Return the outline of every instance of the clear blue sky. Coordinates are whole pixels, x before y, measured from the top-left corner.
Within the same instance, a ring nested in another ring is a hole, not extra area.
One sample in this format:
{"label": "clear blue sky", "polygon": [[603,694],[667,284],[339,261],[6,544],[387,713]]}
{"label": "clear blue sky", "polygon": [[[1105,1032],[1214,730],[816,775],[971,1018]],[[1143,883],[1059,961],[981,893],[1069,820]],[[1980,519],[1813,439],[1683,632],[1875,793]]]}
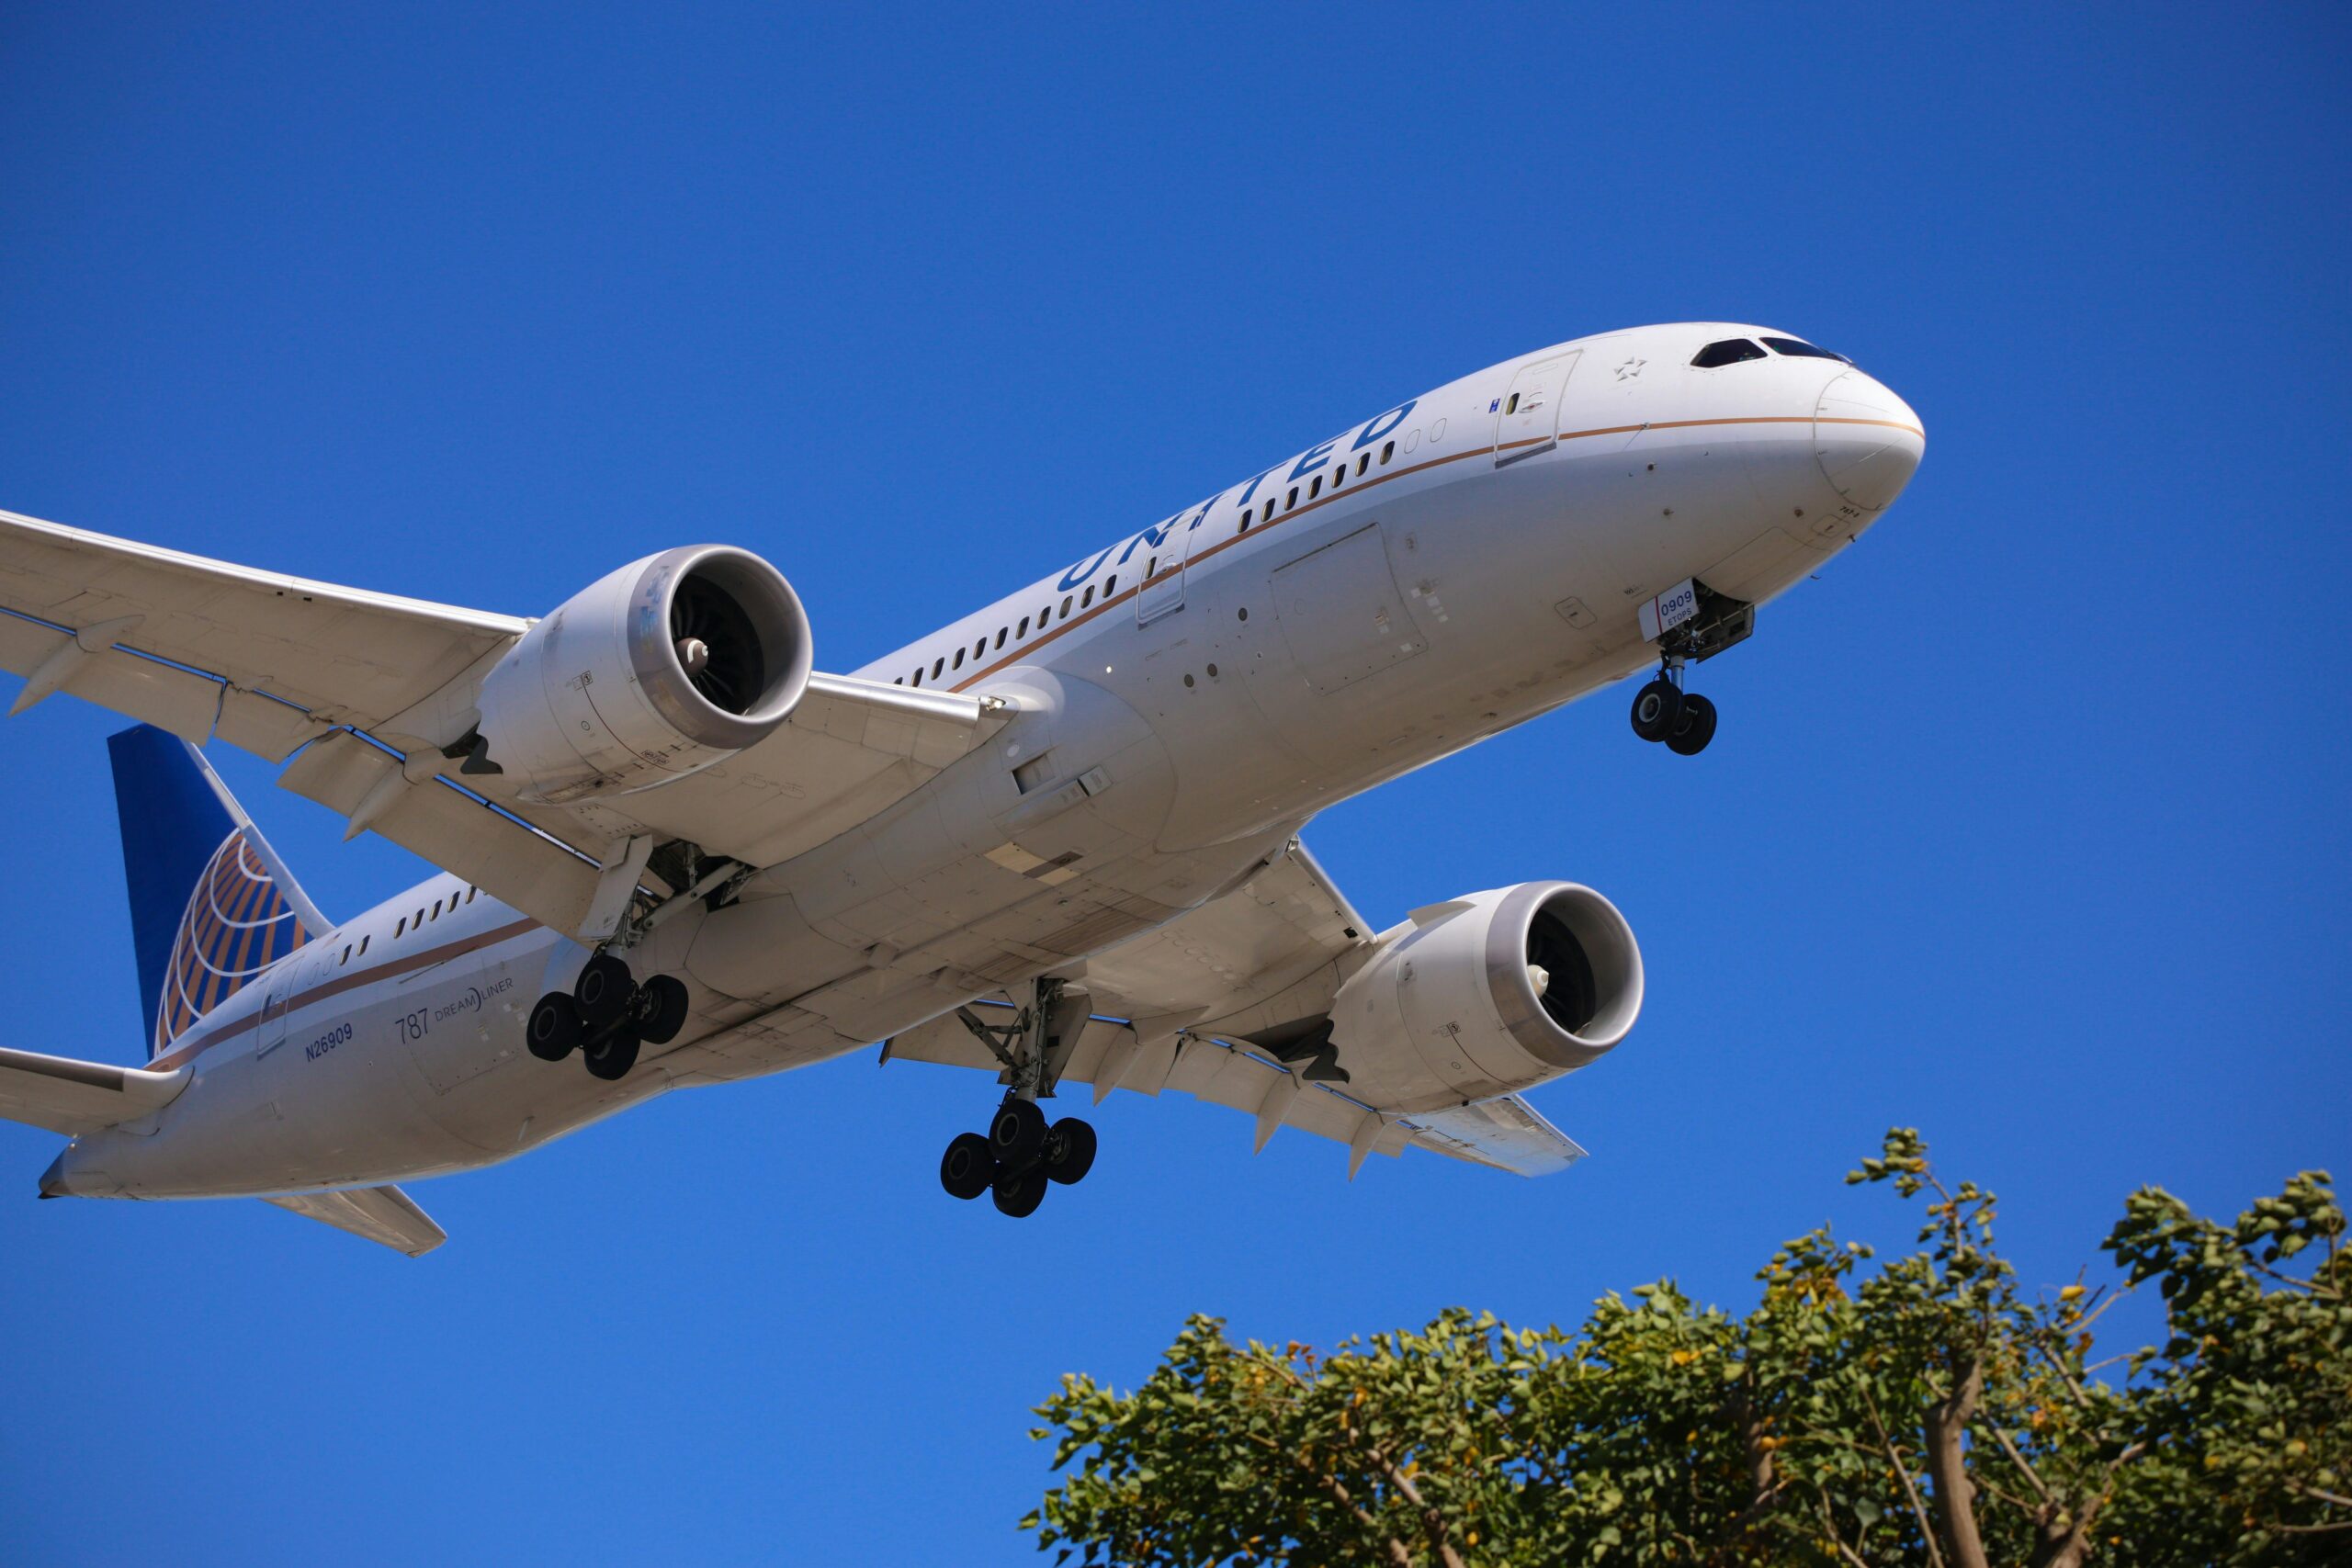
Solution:
{"label": "clear blue sky", "polygon": [[[1019,1225],[939,1193],[936,1153],[993,1099],[978,1076],[857,1057],[747,1087],[679,1094],[503,1168],[416,1187],[453,1241],[416,1264],[261,1204],[31,1202],[52,1138],[0,1127],[0,1562],[213,1563],[610,1560],[1018,1563],[1046,1464],[1024,1411],[1070,1369],[1133,1382],[1191,1311],[1322,1343],[1467,1303],[1524,1320],[1578,1319],[1598,1292],[1666,1274],[1735,1303],[1777,1242],[1826,1217],[1885,1245],[1910,1235],[1894,1199],[1837,1183],[1890,1122],[1922,1125],[1950,1166],[1997,1187],[2028,1280],[2068,1280],[2141,1181],[2226,1211],[2314,1164],[2352,1176],[2346,800],[2346,21],[2338,7],[1905,10],[1348,7],[1320,16],[990,6],[969,11],[415,7],[370,26],[323,11],[16,5],[0,16],[0,507],[335,581],[535,615],[626,558],[707,537],[766,553],[807,597],[824,668],[846,669],[1427,385],[1570,335],[1664,319],[1773,322],[1854,355],[1924,414],[1928,459],[1894,516],[1703,671],[1724,728],[1695,762],[1634,742],[1612,692],[1330,812],[1309,840],[1371,917],[1534,875],[1586,879],[1621,902],[1644,941],[1651,999],[1621,1051],[1537,1100],[1594,1157],[1537,1184],[1409,1155],[1347,1184],[1340,1149],[1292,1133],[1253,1160],[1245,1119],[1181,1099],[1106,1104],[1097,1174]],[[130,1062],[140,1044],[101,713],[58,699],[0,728],[9,1043]],[[228,752],[219,764],[331,914],[350,914],[421,874]]]}

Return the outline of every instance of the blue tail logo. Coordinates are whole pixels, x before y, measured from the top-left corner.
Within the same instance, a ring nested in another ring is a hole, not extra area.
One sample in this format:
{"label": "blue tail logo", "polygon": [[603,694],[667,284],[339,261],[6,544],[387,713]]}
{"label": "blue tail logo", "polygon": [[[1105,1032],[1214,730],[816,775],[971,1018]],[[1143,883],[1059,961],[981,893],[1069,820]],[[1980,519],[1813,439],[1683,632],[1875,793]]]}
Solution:
{"label": "blue tail logo", "polygon": [[331,928],[196,748],[160,729],[141,725],[109,738],[143,1011],[152,1058],[170,1047],[189,1027],[290,953]]}

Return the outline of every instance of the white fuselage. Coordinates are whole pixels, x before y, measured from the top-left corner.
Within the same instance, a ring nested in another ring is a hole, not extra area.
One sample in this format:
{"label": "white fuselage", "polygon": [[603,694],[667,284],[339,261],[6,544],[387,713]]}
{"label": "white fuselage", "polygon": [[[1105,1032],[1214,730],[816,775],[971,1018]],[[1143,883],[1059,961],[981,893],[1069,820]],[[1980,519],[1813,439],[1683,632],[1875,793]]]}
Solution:
{"label": "white fuselage", "polygon": [[[610,1084],[537,1060],[523,1047],[522,1022],[541,992],[568,985],[584,950],[450,877],[437,877],[309,944],[200,1021],[155,1066],[192,1067],[189,1087],[155,1117],[79,1141],[58,1168],[62,1190],[94,1196],[200,1197],[379,1183],[490,1164],[671,1088],[769,1074],[866,1046],[982,995],[1069,966],[1219,895],[1321,808],[1620,679],[1654,660],[1636,607],[1686,578],[1754,604],[1781,593],[1869,525],[1907,480],[1924,446],[1917,415],[1877,381],[1835,358],[1771,356],[1701,370],[1689,363],[1702,344],[1763,329],[1688,322],[1584,338],[1464,377],[1268,468],[855,672],[867,679],[1001,695],[1019,711],[1001,734],[874,819],[758,874],[732,905],[672,921],[628,955],[639,973],[675,973],[690,985],[695,1016],[674,1043]],[[1383,1109],[1381,1084],[1358,1081],[1350,1091]]]}

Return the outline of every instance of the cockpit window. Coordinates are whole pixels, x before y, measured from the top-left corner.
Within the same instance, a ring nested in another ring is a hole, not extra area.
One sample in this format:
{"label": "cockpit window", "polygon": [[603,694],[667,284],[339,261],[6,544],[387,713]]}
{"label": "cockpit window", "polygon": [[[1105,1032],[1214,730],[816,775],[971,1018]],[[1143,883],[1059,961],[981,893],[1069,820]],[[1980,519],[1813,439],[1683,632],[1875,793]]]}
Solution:
{"label": "cockpit window", "polygon": [[1745,361],[1766,358],[1765,351],[1748,339],[1739,338],[1713,343],[1702,349],[1690,363],[1695,367],[1713,368]]}
{"label": "cockpit window", "polygon": [[1850,364],[1850,360],[1839,354],[1792,338],[1769,336],[1762,339],[1764,344],[1781,355],[1799,357],[1820,357]]}

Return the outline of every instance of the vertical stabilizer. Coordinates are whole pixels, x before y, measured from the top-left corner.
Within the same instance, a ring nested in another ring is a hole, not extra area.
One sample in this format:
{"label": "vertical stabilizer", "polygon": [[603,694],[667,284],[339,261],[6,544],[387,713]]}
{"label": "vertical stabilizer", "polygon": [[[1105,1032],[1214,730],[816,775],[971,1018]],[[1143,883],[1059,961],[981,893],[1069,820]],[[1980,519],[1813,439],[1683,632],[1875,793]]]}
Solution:
{"label": "vertical stabilizer", "polygon": [[328,929],[328,924],[200,754],[184,739],[143,724],[109,738],[142,1004],[151,1059],[194,1022],[288,954]]}

